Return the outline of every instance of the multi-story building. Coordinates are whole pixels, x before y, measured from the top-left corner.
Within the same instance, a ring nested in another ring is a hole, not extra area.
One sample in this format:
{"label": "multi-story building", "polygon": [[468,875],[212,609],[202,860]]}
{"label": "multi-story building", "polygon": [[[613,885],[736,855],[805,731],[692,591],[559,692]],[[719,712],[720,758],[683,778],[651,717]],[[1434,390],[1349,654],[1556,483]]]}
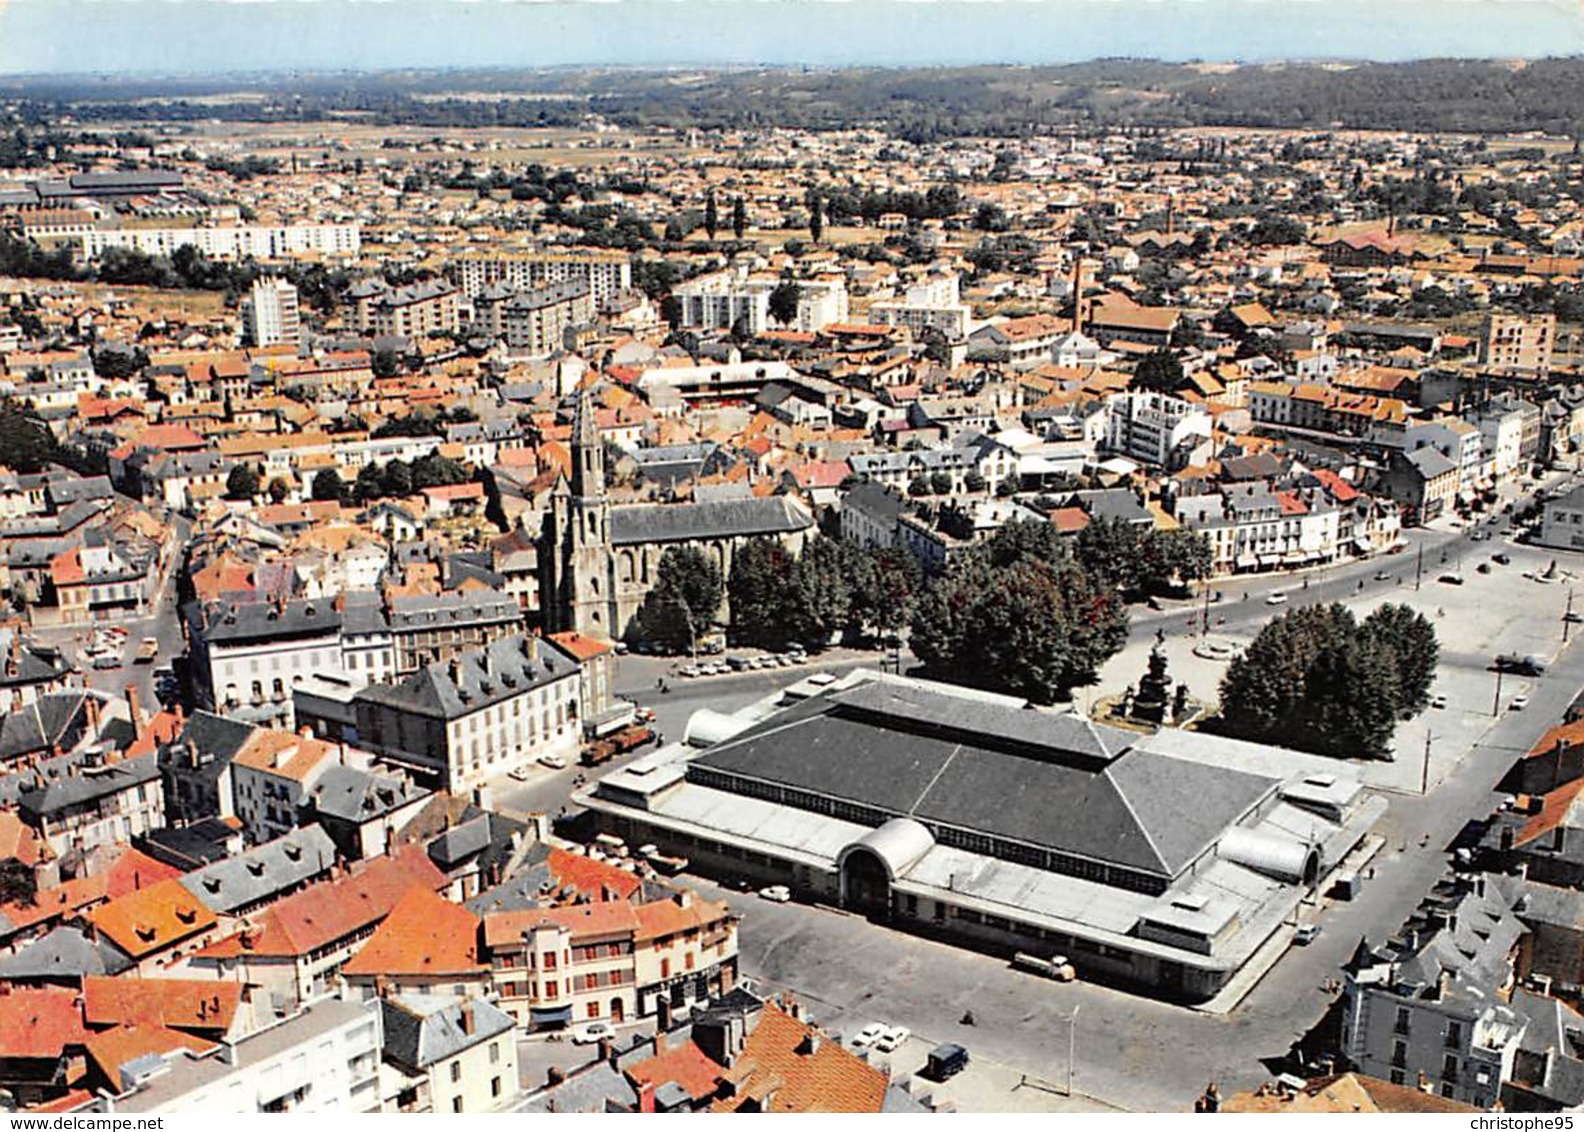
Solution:
{"label": "multi-story building", "polygon": [[1492,398],[1486,402],[1469,410],[1465,417],[1480,430],[1483,453],[1490,465],[1490,473],[1498,481],[1503,481],[1520,472],[1536,460],[1539,450],[1541,427],[1541,412],[1536,406],[1509,392]]}
{"label": "multi-story building", "polygon": [[82,756],[47,773],[41,770],[37,780],[21,789],[15,798],[21,820],[48,844],[56,856],[129,842],[165,825],[163,800],[156,757],[153,753],[122,759],[85,752]]}
{"label": "multi-story building", "polygon": [[1212,552],[1212,573],[1221,574],[1318,564],[1334,560],[1340,553],[1341,510],[1319,491],[1272,490],[1253,484],[1243,488],[1177,499],[1174,513],[1181,525],[1206,536]]}
{"label": "multi-story building", "polygon": [[234,1042],[224,1042],[201,1054],[185,1048],[152,1060],[137,1072],[122,1072],[128,1087],[112,1101],[113,1111],[129,1113],[202,1112],[210,1113],[375,1112],[380,1109],[381,1009],[378,1002],[353,1003],[327,997],[306,1006],[275,1024]]}
{"label": "multi-story building", "polygon": [[263,844],[296,830],[316,782],[337,760],[337,748],[318,739],[286,731],[260,729],[254,732],[242,745],[231,761],[231,774],[236,815],[250,844]]}
{"label": "multi-story building", "polygon": [[1547,547],[1567,549],[1584,549],[1584,487],[1579,487],[1560,498],[1548,502],[1544,509],[1539,544]]}
{"label": "multi-story building", "polygon": [[[754,336],[772,328],[770,297],[783,281],[777,278],[752,276],[744,269],[730,269],[694,278],[676,287],[673,293],[679,304],[679,324],[683,329],[704,330],[729,330],[739,327]],[[796,283],[799,293],[797,315],[785,328],[806,332],[816,332],[829,325],[844,322],[848,314],[848,298],[844,282],[838,280],[801,280]]]}
{"label": "multi-story building", "polygon": [[483,999],[400,994],[379,1001],[383,1019],[385,1071],[385,1111],[408,1113],[471,1113],[496,1111],[519,1092],[517,1048],[514,1019]]}
{"label": "multi-story building", "polygon": [[292,688],[315,676],[342,676],[341,614],[330,601],[280,601],[234,603],[214,602],[196,612],[190,630],[192,660],[201,705],[226,717],[264,725],[290,728],[293,724]]}
{"label": "multi-story building", "polygon": [[1209,414],[1185,400],[1151,392],[1136,391],[1111,395],[1108,399],[1106,448],[1109,452],[1171,471],[1206,462],[1209,457],[1212,426]]}
{"label": "multi-story building", "polygon": [[596,251],[567,252],[519,251],[465,254],[452,261],[447,270],[467,297],[475,298],[491,286],[504,285],[514,290],[523,290],[576,281],[587,282],[596,306],[632,288],[631,261],[625,253]]}
{"label": "multi-story building", "polygon": [[416,672],[424,665],[447,661],[462,651],[479,647],[516,632],[522,628],[521,605],[510,596],[493,590],[471,590],[430,595],[396,596],[389,601],[388,616],[391,647],[394,652],[394,677],[401,678]]}
{"label": "multi-story building", "polygon": [[518,293],[498,305],[498,334],[512,353],[538,356],[551,354],[564,348],[564,337],[568,329],[592,321],[596,306],[586,280],[574,279]]}
{"label": "multi-story building", "polygon": [[1442,1096],[1488,1109],[1494,1106],[1519,1054],[1527,1020],[1508,1002],[1512,981],[1512,957],[1525,930],[1499,885],[1510,878],[1480,876],[1442,881],[1394,938],[1377,948],[1363,941],[1346,967],[1341,1028],[1344,1055],[1356,1070],[1400,1085],[1426,1083]]}
{"label": "multi-story building", "polygon": [[460,330],[460,305],[457,288],[445,279],[435,279],[390,289],[373,301],[369,309],[369,331],[377,336],[418,338],[437,333],[454,333]]}
{"label": "multi-story building", "polygon": [[88,260],[99,259],[109,248],[124,248],[155,256],[172,256],[181,246],[191,246],[211,258],[226,260],[274,260],[305,256],[322,256],[346,259],[355,258],[361,250],[360,226],[356,224],[303,224],[278,226],[249,225],[221,227],[100,229],[86,234],[82,239],[83,253]]}
{"label": "multi-story building", "polygon": [[723,902],[707,902],[686,889],[670,899],[638,903],[618,900],[485,913],[483,931],[501,1007],[523,1027],[551,1028],[598,1019],[619,1023],[657,1015],[664,1029],[674,1012],[731,990],[737,978],[737,919]]}
{"label": "multi-story building", "polygon": [[1524,316],[1492,311],[1487,315],[1481,329],[1478,359],[1481,365],[1500,372],[1541,375],[1550,371],[1556,336],[1556,318],[1554,314]]}
{"label": "multi-story building", "polygon": [[300,346],[302,332],[297,288],[283,278],[261,278],[255,282],[249,294],[240,304],[245,343],[259,348],[279,345]]}
{"label": "multi-story building", "polygon": [[438,781],[445,788],[457,793],[551,755],[572,761],[582,738],[579,662],[554,643],[525,635],[497,640],[478,649],[460,653],[445,662],[428,664],[398,684],[372,684],[353,697],[359,739],[366,747]]}
{"label": "multi-story building", "polygon": [[971,307],[960,299],[959,278],[954,272],[931,277],[908,287],[900,298],[877,301],[870,306],[869,317],[877,325],[904,327],[918,337],[929,331],[938,333],[950,342],[958,342],[967,338],[972,319]]}

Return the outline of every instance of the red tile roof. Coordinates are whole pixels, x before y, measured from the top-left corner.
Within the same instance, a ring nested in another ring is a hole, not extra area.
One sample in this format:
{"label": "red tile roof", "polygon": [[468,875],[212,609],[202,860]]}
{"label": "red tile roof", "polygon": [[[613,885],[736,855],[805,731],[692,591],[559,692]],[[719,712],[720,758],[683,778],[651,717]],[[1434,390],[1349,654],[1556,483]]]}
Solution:
{"label": "red tile roof", "polygon": [[68,1045],[81,1045],[89,1037],[74,990],[17,988],[7,987],[0,989],[0,1058],[58,1058]]}
{"label": "red tile roof", "polygon": [[1572,805],[1584,788],[1584,778],[1579,778],[1545,794],[1539,811],[1532,814],[1514,838],[1515,845],[1527,844],[1552,831],[1564,821]]}
{"label": "red tile roof", "polygon": [[638,940],[659,938],[702,927],[726,918],[729,912],[725,902],[712,902],[694,896],[686,906],[675,900],[661,900],[638,905],[636,909],[639,921]]}
{"label": "red tile roof", "polygon": [[617,898],[627,900],[641,887],[641,880],[632,873],[605,862],[556,848],[551,850],[547,865],[553,877],[563,886],[574,888],[581,895],[602,898],[607,891],[615,894]]}
{"label": "red tile roof", "polygon": [[93,911],[88,917],[98,930],[129,956],[136,959],[159,952],[181,941],[198,935],[215,927],[216,917],[176,880],[170,879],[120,897]]}
{"label": "red tile roof", "polygon": [[888,1074],[784,1011],[774,1001],[766,1004],[757,1026],[747,1038],[740,1058],[726,1074],[737,1086],[733,1096],[716,1101],[712,1111],[738,1111],[749,1100],[764,1102],[764,1112],[880,1112],[888,1086]]}
{"label": "red tile roof", "polygon": [[343,968],[344,975],[385,975],[398,976],[433,975],[437,977],[474,975],[488,968],[480,962],[478,948],[480,919],[467,909],[447,900],[427,888],[414,887],[401,897],[370,939]]}
{"label": "red tile roof", "polygon": [[436,868],[420,846],[410,846],[394,856],[376,858],[345,875],[310,886],[266,908],[253,927],[214,944],[199,954],[214,957],[232,957],[243,954],[281,958],[301,957],[380,923],[408,892],[416,887],[436,891],[446,883],[444,875]]}
{"label": "red tile roof", "polygon": [[648,1084],[658,1087],[673,1081],[695,1102],[717,1092],[724,1069],[711,1059],[691,1040],[672,1047],[647,1060],[629,1066],[626,1071],[629,1078],[637,1086]]}
{"label": "red tile roof", "polygon": [[[181,870],[129,847],[124,850],[106,872],[106,892],[112,898],[121,897],[166,880],[173,879],[183,875]],[[164,740],[168,742],[174,735]]]}
{"label": "red tile roof", "polygon": [[151,1054],[163,1054],[185,1048],[200,1053],[215,1047],[215,1042],[153,1024],[124,1025],[94,1035],[85,1043],[89,1061],[116,1092],[124,1090],[127,1083],[122,1079],[121,1068],[131,1062]]}
{"label": "red tile roof", "polygon": [[153,978],[143,979],[87,976],[83,979],[84,1017],[89,1026],[100,1027],[135,1023],[190,1030],[228,1032],[235,1020],[242,998],[242,983],[209,980]]}
{"label": "red tile roof", "polygon": [[549,924],[566,929],[574,940],[600,938],[634,934],[638,925],[638,917],[635,907],[623,900],[617,900],[534,909],[487,913],[484,920],[485,945],[492,947],[519,943],[524,933],[544,924]]}

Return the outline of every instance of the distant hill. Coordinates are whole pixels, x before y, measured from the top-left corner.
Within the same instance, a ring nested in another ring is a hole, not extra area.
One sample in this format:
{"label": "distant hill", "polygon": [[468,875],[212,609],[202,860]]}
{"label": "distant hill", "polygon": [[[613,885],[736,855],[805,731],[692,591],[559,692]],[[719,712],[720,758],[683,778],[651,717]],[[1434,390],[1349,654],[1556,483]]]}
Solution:
{"label": "distant hill", "polygon": [[174,119],[309,120],[352,113],[378,124],[505,126],[574,125],[592,111],[625,126],[839,128],[866,124],[914,141],[979,134],[1013,136],[1059,128],[1227,126],[1497,133],[1536,131],[1575,137],[1584,127],[1584,58],[1556,58],[1529,62],[1442,60],[1348,65],[1299,63],[1227,67],[1117,59],[1048,67],[973,67],[926,69],[776,69],[629,71],[617,69],[522,71],[480,70],[228,77],[201,79],[31,78],[0,81],[0,97],[23,100],[25,114],[38,121],[67,103],[82,120]]}

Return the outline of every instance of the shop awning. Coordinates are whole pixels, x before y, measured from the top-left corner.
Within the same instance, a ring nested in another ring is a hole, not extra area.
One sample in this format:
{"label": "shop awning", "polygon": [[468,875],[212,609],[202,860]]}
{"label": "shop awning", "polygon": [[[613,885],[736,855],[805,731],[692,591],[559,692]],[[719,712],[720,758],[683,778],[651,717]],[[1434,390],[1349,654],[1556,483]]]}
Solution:
{"label": "shop awning", "polygon": [[562,1024],[570,1023],[573,1008],[569,1005],[564,1007],[554,1008],[530,1008],[530,1022],[535,1025]]}

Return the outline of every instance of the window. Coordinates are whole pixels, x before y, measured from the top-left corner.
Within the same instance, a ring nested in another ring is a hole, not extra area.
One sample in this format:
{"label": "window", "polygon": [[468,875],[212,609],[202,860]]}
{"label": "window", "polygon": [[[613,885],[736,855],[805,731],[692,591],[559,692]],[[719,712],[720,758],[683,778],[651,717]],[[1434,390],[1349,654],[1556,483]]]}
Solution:
{"label": "window", "polygon": [[491,1097],[500,1097],[502,1090],[502,1085],[500,1076],[492,1077],[491,1084]]}
{"label": "window", "polygon": [[586,1017],[593,1019],[600,1017],[601,1009],[599,1002],[595,1001],[591,1001],[587,1005]]}
{"label": "window", "polygon": [[451,1064],[450,1071],[450,1079],[453,1084],[460,1082],[461,1076],[461,1068],[460,1061],[455,1061]]}
{"label": "window", "polygon": [[1409,1035],[1411,1014],[1410,1009],[1405,1007],[1397,1007],[1396,1013],[1394,1033],[1402,1035]]}
{"label": "window", "polygon": [[1401,1086],[1405,1084],[1405,1074],[1403,1070],[1397,1069],[1393,1069],[1390,1073],[1390,1082],[1395,1085]]}
{"label": "window", "polygon": [[660,965],[660,977],[663,979],[669,977],[670,973],[670,962],[669,958],[662,958]]}
{"label": "window", "polygon": [[558,997],[558,982],[555,980],[550,980],[545,983],[545,997],[550,998]]}
{"label": "window", "polygon": [[1444,1043],[1446,1048],[1453,1049],[1461,1048],[1462,1042],[1462,1023],[1455,1020],[1449,1020]]}
{"label": "window", "polygon": [[499,1042],[490,1042],[488,1055],[490,1064],[498,1064],[500,1059]]}
{"label": "window", "polygon": [[1459,1063],[1457,1056],[1448,1053],[1444,1058],[1441,1076],[1444,1082],[1455,1085],[1458,1080]]}
{"label": "window", "polygon": [[1406,1060],[1407,1042],[1400,1040],[1394,1040],[1392,1044],[1391,1066],[1399,1068],[1406,1068]]}
{"label": "window", "polygon": [[453,1113],[459,1113],[463,1112],[463,1099],[461,1096],[457,1096],[452,1099],[452,1109]]}

